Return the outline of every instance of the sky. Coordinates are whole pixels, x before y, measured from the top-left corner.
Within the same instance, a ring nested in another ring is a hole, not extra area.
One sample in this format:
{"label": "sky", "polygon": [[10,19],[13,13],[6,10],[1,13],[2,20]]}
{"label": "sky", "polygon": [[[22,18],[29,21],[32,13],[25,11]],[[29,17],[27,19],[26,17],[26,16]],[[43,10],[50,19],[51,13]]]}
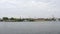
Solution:
{"label": "sky", "polygon": [[48,17],[46,18],[52,17],[52,15],[55,17],[60,17],[60,0],[0,0],[0,17],[23,17],[36,18],[43,18]]}

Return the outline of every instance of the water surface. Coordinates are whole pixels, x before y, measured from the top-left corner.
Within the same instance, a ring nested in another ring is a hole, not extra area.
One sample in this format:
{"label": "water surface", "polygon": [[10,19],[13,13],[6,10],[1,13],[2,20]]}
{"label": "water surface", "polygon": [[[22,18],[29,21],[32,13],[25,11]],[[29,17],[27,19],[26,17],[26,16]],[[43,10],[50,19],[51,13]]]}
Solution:
{"label": "water surface", "polygon": [[60,34],[60,22],[59,21],[55,21],[49,22],[51,21],[47,21],[45,22],[0,22],[0,34]]}

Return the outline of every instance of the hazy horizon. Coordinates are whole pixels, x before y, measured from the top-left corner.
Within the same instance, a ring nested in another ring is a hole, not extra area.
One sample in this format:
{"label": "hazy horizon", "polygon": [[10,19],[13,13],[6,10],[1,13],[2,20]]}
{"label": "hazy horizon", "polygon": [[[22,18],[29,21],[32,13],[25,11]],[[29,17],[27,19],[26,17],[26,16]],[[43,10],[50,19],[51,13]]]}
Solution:
{"label": "hazy horizon", "polygon": [[0,0],[0,17],[21,17],[19,16],[24,17],[35,17],[33,18],[42,17],[42,18],[45,17],[43,18],[48,17],[52,17],[53,14],[55,17],[60,17],[59,13],[60,15],[60,9],[59,11],[60,7],[60,0]]}

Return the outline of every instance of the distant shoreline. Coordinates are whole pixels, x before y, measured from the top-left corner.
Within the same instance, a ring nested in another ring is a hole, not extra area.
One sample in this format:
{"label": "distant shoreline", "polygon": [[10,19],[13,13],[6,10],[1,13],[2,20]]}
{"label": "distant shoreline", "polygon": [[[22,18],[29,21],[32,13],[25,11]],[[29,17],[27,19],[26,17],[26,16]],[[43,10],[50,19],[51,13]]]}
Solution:
{"label": "distant shoreline", "polygon": [[60,21],[60,18],[55,19],[57,18],[36,18],[38,19],[34,18],[15,18],[11,17],[13,18],[4,17],[0,19],[0,22],[34,22],[45,21]]}
{"label": "distant shoreline", "polygon": [[[1,22],[51,22],[53,21],[0,21]],[[57,21],[55,21],[52,22],[56,22]]]}

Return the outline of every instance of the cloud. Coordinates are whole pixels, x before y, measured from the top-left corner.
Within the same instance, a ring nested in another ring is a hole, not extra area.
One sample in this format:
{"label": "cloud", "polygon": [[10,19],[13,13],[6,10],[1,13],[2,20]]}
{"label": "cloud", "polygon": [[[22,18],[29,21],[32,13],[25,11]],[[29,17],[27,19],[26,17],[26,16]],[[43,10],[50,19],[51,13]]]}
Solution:
{"label": "cloud", "polygon": [[56,5],[50,2],[51,3],[42,2],[30,1],[17,1],[17,8],[23,8],[27,9],[25,8],[37,9],[45,9],[52,8],[56,8],[53,6],[57,6]]}
{"label": "cloud", "polygon": [[[7,16],[6,14],[13,16],[16,15],[17,16],[17,15],[20,16],[21,14],[22,16],[37,16],[37,17],[50,17],[52,14],[56,16],[60,16],[60,15],[58,15],[60,10],[60,4],[59,4],[60,2],[59,2],[60,0],[0,0],[0,8],[3,8],[2,10],[5,10],[5,11],[2,11],[2,14]],[[3,14],[3,12],[6,12]],[[8,8],[10,8],[9,10]],[[4,8],[7,8],[7,9]],[[0,11],[1,12],[1,10]],[[8,10],[7,9],[8,9]],[[14,10],[15,9],[15,10]],[[12,14],[11,13],[12,13]]]}
{"label": "cloud", "polygon": [[42,2],[30,1],[22,2],[24,1],[20,2],[22,1],[17,1],[17,8],[28,9],[32,10],[30,9],[35,10],[43,10],[52,9],[56,8],[54,6],[56,5],[52,3],[53,4],[50,3]]}
{"label": "cloud", "polygon": [[[55,4],[59,2],[56,0],[28,0],[30,1],[27,0],[23,1],[25,0],[19,1],[21,0],[17,1],[17,7],[19,10],[17,11],[20,11],[21,8],[25,15],[26,14],[27,14],[31,16],[31,15],[34,16],[34,15],[37,16],[45,16],[43,15],[47,16],[50,16],[55,15],[56,11],[58,13],[59,12],[58,9],[59,9],[57,4]],[[57,16],[57,15],[56,14],[56,16]]]}
{"label": "cloud", "polygon": [[35,7],[44,6],[44,7],[49,3],[40,2],[32,1],[29,1],[25,2],[17,2],[17,6],[19,7],[23,6],[21,7]]}
{"label": "cloud", "polygon": [[14,0],[0,0],[0,8],[16,8],[16,1]]}

